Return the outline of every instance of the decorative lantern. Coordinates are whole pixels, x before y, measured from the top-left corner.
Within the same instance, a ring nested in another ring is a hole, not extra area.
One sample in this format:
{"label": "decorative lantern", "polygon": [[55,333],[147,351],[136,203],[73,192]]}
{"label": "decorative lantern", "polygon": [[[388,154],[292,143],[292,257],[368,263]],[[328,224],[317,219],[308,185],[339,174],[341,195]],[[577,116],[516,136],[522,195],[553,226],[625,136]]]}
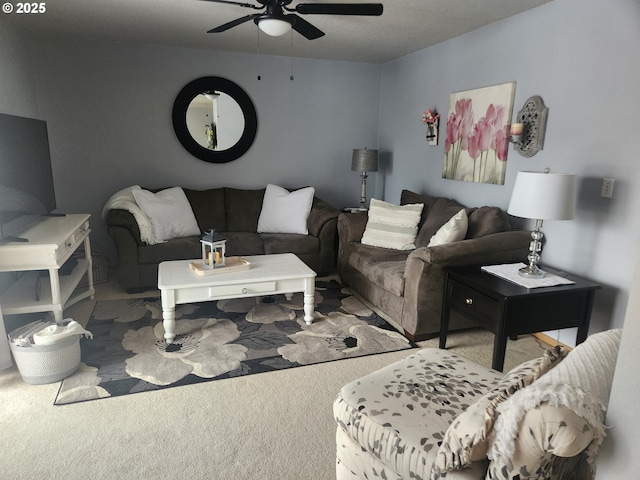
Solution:
{"label": "decorative lantern", "polygon": [[226,239],[217,234],[213,228],[205,231],[200,240],[202,248],[202,264],[204,269],[212,269],[225,266],[225,257]]}

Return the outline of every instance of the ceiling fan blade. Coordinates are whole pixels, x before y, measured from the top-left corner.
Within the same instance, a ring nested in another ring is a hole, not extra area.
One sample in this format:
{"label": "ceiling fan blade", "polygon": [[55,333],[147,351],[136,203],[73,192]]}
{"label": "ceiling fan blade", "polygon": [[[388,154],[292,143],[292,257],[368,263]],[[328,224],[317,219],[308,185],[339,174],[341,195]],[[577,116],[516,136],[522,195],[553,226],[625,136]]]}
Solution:
{"label": "ceiling fan blade", "polygon": [[230,4],[239,6],[247,8],[260,9],[264,8],[264,6],[258,6],[251,4],[238,2],[230,0],[200,0],[202,1],[206,1],[215,3],[219,3]]}
{"label": "ceiling fan blade", "polygon": [[323,14],[346,15],[378,16],[382,15],[383,9],[383,5],[378,3],[348,4],[331,3],[323,4],[305,3],[307,4],[296,4],[295,11],[302,14]]}
{"label": "ceiling fan blade", "polygon": [[326,34],[302,18],[296,15],[286,15],[287,18],[291,19],[292,28],[297,32],[309,40],[318,39]]}
{"label": "ceiling fan blade", "polygon": [[251,14],[253,15],[248,15],[244,17],[239,18],[235,20],[219,26],[206,32],[208,33],[220,33],[225,31],[231,28],[241,24],[249,21],[260,15],[258,14]]}

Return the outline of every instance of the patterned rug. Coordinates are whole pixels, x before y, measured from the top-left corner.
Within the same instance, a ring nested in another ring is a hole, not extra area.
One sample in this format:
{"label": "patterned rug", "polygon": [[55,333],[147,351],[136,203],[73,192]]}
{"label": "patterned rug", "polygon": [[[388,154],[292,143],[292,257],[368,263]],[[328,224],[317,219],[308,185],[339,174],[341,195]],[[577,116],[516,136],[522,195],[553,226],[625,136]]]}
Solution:
{"label": "patterned rug", "polygon": [[81,339],[82,363],[78,371],[63,381],[54,404],[59,405],[179,386],[227,378],[411,348],[415,346],[335,281],[316,283],[315,318],[311,326],[304,323],[303,294],[294,294],[290,301],[283,295],[217,301],[176,306],[176,338],[171,345],[163,339],[162,312],[159,298],[123,299],[97,302],[86,328],[93,333],[94,339]]}

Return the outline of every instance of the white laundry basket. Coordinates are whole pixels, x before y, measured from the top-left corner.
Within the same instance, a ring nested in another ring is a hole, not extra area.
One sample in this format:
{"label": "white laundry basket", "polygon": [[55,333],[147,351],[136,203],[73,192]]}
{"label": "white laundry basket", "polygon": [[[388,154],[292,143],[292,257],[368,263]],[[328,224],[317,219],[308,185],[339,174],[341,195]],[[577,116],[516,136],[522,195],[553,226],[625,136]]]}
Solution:
{"label": "white laundry basket", "polygon": [[69,376],[79,368],[81,359],[80,341],[80,335],[73,335],[50,345],[36,345],[22,346],[13,342],[9,343],[17,366],[23,380],[29,384],[45,384],[59,381]]}

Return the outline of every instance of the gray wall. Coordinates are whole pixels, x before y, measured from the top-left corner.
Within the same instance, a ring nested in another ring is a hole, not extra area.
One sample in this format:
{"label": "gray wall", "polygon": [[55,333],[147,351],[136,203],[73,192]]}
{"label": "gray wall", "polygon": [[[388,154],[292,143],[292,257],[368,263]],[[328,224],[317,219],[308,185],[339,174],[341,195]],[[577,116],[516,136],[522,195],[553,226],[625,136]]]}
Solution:
{"label": "gray wall", "polygon": [[[293,66],[295,81],[290,80],[291,60],[283,57],[262,57],[260,61],[262,81],[257,80],[257,56],[142,45],[80,42],[45,39],[32,41],[36,82],[40,103],[40,116],[48,121],[52,159],[59,210],[63,212],[88,212],[92,214],[92,241],[113,257],[113,248],[100,218],[103,205],[111,195],[121,188],[135,184],[150,187],[179,186],[202,189],[223,186],[259,188],[271,183],[294,187],[312,185],[320,196],[338,207],[354,205],[359,197],[359,177],[350,167],[352,149],[377,145],[378,108],[380,65],[295,59]],[[259,121],[257,138],[251,149],[241,159],[225,164],[210,164],[192,157],[179,143],[173,132],[171,114],[174,99],[182,87],[195,78],[212,75],[228,78],[243,87],[255,104]]]}
{"label": "gray wall", "polygon": [[[638,184],[640,168],[637,157],[637,115],[640,99],[637,80],[640,75],[640,9],[637,0],[557,0],[528,12],[385,64],[382,73],[380,134],[379,147],[387,161],[385,177],[378,182],[386,200],[398,202],[402,188],[452,197],[468,206],[493,205],[507,207],[518,170],[551,170],[578,174],[580,183],[577,218],[573,221],[546,221],[543,228],[547,241],[541,259],[551,265],[599,282],[605,288],[597,293],[591,331],[622,326],[640,231],[640,223],[632,221],[640,206],[640,189],[631,187]],[[505,186],[498,186],[441,179],[445,128],[450,93],[502,83],[516,81],[514,116],[529,96],[540,95],[550,109],[544,149],[532,158],[522,157],[510,146]],[[439,146],[429,146],[425,140],[425,127],[421,122],[422,111],[435,107],[445,120],[440,127],[441,140]],[[602,177],[616,178],[613,200],[599,197]],[[560,340],[568,344],[575,344],[575,331],[561,331]]]}

